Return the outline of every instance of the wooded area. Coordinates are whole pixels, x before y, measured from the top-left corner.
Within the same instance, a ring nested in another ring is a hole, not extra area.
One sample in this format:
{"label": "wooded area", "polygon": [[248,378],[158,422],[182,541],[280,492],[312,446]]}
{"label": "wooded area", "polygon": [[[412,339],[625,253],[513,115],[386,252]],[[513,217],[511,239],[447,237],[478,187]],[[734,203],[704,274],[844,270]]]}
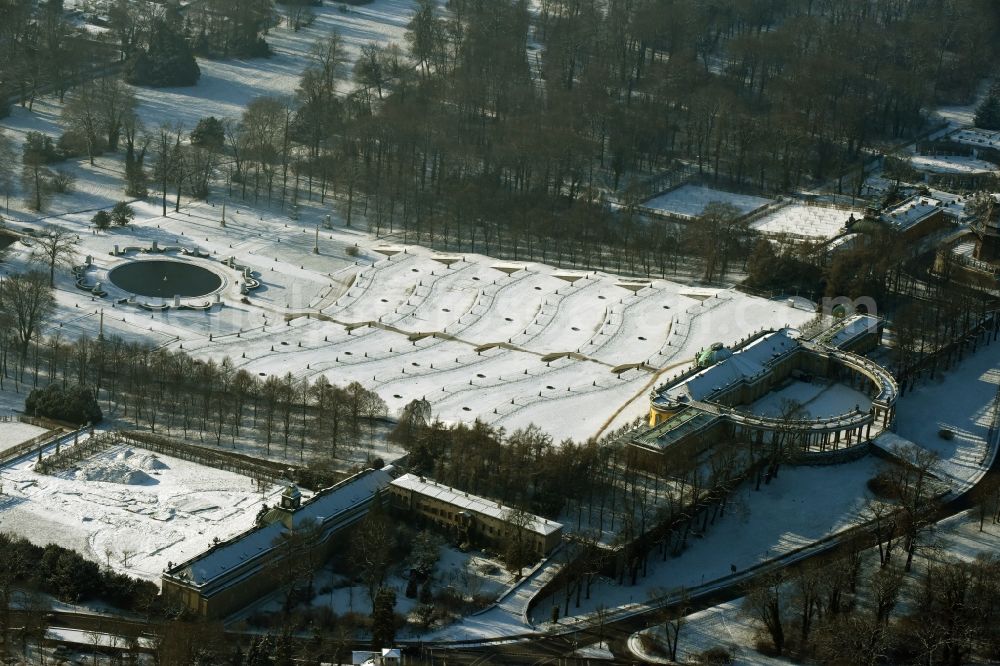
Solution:
{"label": "wooded area", "polygon": [[[667,226],[639,224],[634,207],[674,173],[776,194],[835,180],[837,190],[860,188],[860,164],[925,128],[925,110],[943,101],[969,100],[994,59],[1000,39],[1000,9],[990,0],[821,2],[817,0],[697,2],[693,0],[544,0],[535,15],[524,0],[449,0],[443,10],[430,0],[419,0],[403,44],[368,44],[352,64],[337,33],[318,37],[294,99],[260,97],[239,118],[213,119],[212,141],[183,141],[194,128],[168,126],[127,131],[131,192],[144,194],[143,157],[153,157],[152,179],[166,189],[205,198],[221,164],[230,195],[286,203],[334,195],[348,226],[362,215],[375,233],[401,232],[405,240],[451,249],[658,275],[677,269],[677,254],[692,255],[691,242]],[[191,8],[116,0],[103,51],[81,52],[90,42],[62,18],[59,1],[10,0],[1,10],[0,46],[10,55],[0,67],[0,89],[29,107],[37,94],[51,88],[62,98],[81,77],[80,63],[142,63],[140,69],[165,73],[192,67],[182,45],[164,46],[165,34],[196,52],[214,56],[265,55],[267,32],[283,19],[269,1],[206,0]],[[116,147],[114,113],[102,141],[96,132],[77,145]],[[131,118],[127,97],[112,105]],[[67,114],[67,128],[80,135],[80,123]],[[753,244],[742,243],[744,259]]]}

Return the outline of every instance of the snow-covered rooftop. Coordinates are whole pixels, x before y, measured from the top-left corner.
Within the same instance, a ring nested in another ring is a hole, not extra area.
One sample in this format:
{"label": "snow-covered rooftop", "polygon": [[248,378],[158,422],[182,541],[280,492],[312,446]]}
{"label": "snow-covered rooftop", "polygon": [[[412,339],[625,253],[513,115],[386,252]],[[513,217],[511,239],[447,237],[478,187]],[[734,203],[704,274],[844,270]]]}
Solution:
{"label": "snow-covered rooftop", "polygon": [[751,223],[750,227],[765,235],[772,236],[785,236],[813,240],[831,239],[842,233],[852,215],[856,218],[860,216],[862,212],[828,206],[812,205],[794,203],[782,207],[767,215]]}
{"label": "snow-covered rooftop", "polygon": [[[344,514],[369,501],[381,490],[388,486],[392,478],[388,467],[380,470],[368,470],[353,476],[338,484],[316,494],[292,514],[293,525],[297,527],[317,521],[327,529],[340,525]],[[273,549],[277,540],[286,529],[283,523],[275,522],[263,527],[249,530],[179,566],[175,571],[182,568],[186,578],[199,585],[204,584],[233,571],[235,567]]]}
{"label": "snow-covered rooftop", "polygon": [[[433,498],[468,511],[506,521],[510,509],[499,503],[474,495],[463,492],[448,486],[431,481],[412,474],[406,474],[392,481],[392,485],[424,496]],[[525,526],[527,530],[544,535],[548,535],[563,529],[561,524],[536,515],[531,515],[531,521]]]}
{"label": "snow-covered rooftop", "polygon": [[691,184],[686,184],[652,198],[643,203],[644,207],[651,210],[681,217],[693,218],[702,215],[706,207],[712,203],[718,203],[730,205],[737,209],[741,215],[751,213],[773,202],[766,198],[723,191]]}
{"label": "snow-covered rooftop", "polygon": [[784,331],[780,331],[767,334],[737,350],[729,357],[694,375],[682,383],[668,389],[665,393],[666,397],[676,400],[685,398],[690,400],[701,401],[720,391],[741,381],[751,381],[766,372],[773,361],[798,348],[799,343]]}
{"label": "snow-covered rooftop", "polygon": [[821,343],[834,348],[841,349],[860,336],[877,331],[879,323],[879,318],[869,315],[856,314],[841,320],[819,335],[818,339]]}
{"label": "snow-covered rooftop", "polygon": [[639,444],[647,447],[663,449],[693,433],[701,431],[712,426],[722,418],[721,416],[693,408],[687,408],[674,417],[665,421],[652,429],[636,437],[634,441]]}
{"label": "snow-covered rooftop", "polygon": [[989,173],[997,170],[997,166],[991,162],[973,157],[959,156],[933,156],[917,155],[910,159],[912,167],[920,171],[937,174],[964,174],[968,175]]}
{"label": "snow-covered rooftop", "polygon": [[916,226],[941,210],[942,202],[937,199],[921,196],[916,196],[908,199],[896,207],[882,214],[882,220],[891,226],[895,231],[904,232]]}

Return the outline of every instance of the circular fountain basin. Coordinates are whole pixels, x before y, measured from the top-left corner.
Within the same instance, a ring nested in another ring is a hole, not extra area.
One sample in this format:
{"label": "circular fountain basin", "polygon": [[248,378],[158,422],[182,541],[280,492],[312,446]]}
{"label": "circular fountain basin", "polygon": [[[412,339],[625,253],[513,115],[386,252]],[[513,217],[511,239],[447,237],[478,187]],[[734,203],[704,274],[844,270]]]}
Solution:
{"label": "circular fountain basin", "polygon": [[172,260],[138,260],[113,268],[108,274],[108,278],[114,285],[123,290],[141,296],[161,298],[184,297],[198,297],[208,295],[219,289],[223,283],[222,277],[213,271],[200,265]]}

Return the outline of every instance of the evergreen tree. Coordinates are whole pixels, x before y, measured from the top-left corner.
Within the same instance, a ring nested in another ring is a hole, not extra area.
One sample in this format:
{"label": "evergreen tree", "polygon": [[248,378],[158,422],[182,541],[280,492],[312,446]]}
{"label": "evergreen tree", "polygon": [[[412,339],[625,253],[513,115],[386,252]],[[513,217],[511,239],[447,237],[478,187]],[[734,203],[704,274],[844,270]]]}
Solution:
{"label": "evergreen tree", "polygon": [[114,206],[110,214],[111,221],[117,226],[123,227],[126,226],[132,222],[135,216],[134,209],[124,201],[119,201]]}
{"label": "evergreen tree", "polygon": [[975,126],[983,129],[992,130],[1000,130],[1000,86],[994,86],[988,95],[976,110],[974,118]]}
{"label": "evergreen tree", "polygon": [[225,141],[225,131],[222,122],[217,118],[213,116],[209,116],[201,119],[192,131],[190,135],[190,141],[192,145],[217,152],[223,149]]}
{"label": "evergreen tree", "polygon": [[95,228],[102,231],[108,229],[112,224],[111,215],[105,210],[100,210],[92,217],[92,223]]}
{"label": "evergreen tree", "polygon": [[372,649],[378,650],[391,645],[395,639],[396,624],[395,615],[396,593],[392,588],[381,587],[375,595],[372,616]]}
{"label": "evergreen tree", "polygon": [[126,78],[130,83],[155,87],[180,86],[194,86],[200,78],[200,69],[195,59],[193,51],[184,35],[163,21],[157,21],[151,30],[149,46],[146,50],[140,51],[129,64],[126,71]]}
{"label": "evergreen tree", "polygon": [[33,389],[26,399],[25,410],[28,414],[47,417],[76,424],[97,423],[103,419],[102,411],[97,401],[95,392],[89,387],[74,384],[63,387],[61,383],[53,383],[42,389]]}

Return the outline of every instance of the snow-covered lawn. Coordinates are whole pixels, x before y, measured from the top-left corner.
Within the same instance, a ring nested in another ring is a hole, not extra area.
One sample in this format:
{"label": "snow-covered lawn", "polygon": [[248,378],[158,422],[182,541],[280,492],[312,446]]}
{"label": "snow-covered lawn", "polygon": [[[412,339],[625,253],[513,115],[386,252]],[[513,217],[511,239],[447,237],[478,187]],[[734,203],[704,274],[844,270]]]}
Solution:
{"label": "snow-covered lawn", "polygon": [[[994,412],[994,403],[1000,383],[1000,364],[994,343],[989,347],[981,346],[976,354],[966,357],[961,364],[949,371],[937,382],[920,384],[897,402],[896,433],[884,433],[878,441],[883,446],[909,441],[934,452],[940,457],[939,474],[957,491],[967,487],[980,478],[985,473],[984,457],[987,451],[986,439]],[[951,440],[944,439],[938,434],[943,428],[954,433]]]}
{"label": "snow-covered lawn", "polygon": [[917,155],[910,158],[911,165],[917,170],[932,173],[945,174],[949,173],[964,174],[975,174],[996,171],[998,166],[989,161],[962,156],[937,156]]}
{"label": "snow-covered lawn", "polygon": [[[651,598],[679,588],[695,588],[731,577],[734,566],[738,576],[759,563],[782,556],[856,524],[867,493],[866,482],[876,474],[879,463],[873,456],[841,465],[809,467],[785,467],[777,478],[757,492],[747,484],[732,497],[724,517],[720,518],[701,536],[693,535],[686,550],[677,557],[664,560],[654,552],[649,555],[647,576],[639,578],[636,586],[621,585],[603,577],[594,581],[590,599],[582,599],[579,609],[571,602],[569,615],[560,619],[560,625],[567,625],[603,607],[609,609],[632,604],[643,604]],[[556,587],[552,596],[540,598],[529,616],[534,626],[525,625],[520,615],[524,605],[513,598],[480,615],[466,618],[461,622],[433,635],[435,639],[456,641],[481,639],[551,629],[551,607],[563,603],[563,589]],[[532,589],[533,576],[527,576],[523,588]]]}
{"label": "snow-covered lawn", "polygon": [[7,421],[0,421],[0,452],[18,445],[46,432],[46,429],[13,420]]}
{"label": "snow-covered lawn", "polygon": [[280,488],[267,486],[261,494],[252,478],[125,446],[115,446],[90,458],[77,470],[69,470],[50,476],[33,472],[34,459],[22,460],[1,470],[4,494],[0,499],[0,531],[16,533],[39,545],[53,543],[76,549],[94,561],[141,578],[157,581],[168,562],[178,563],[207,549],[216,537],[223,539],[249,528],[262,501],[272,504]]}
{"label": "snow-covered lawn", "polygon": [[647,208],[682,217],[699,217],[710,203],[720,203],[732,205],[742,214],[747,214],[773,202],[766,198],[729,192],[691,184],[686,184],[646,201],[643,205]]}
{"label": "snow-covered lawn", "polygon": [[857,220],[864,214],[859,210],[852,211],[831,207],[798,204],[790,204],[780,208],[773,213],[753,222],[750,226],[763,234],[772,236],[787,235],[802,237],[812,240],[830,239],[843,232],[852,213]]}
{"label": "snow-covered lawn", "polygon": [[793,401],[802,407],[807,413],[801,417],[817,419],[842,415],[858,409],[868,411],[871,405],[871,400],[867,395],[844,384],[817,380],[810,383],[794,380],[787,385],[762,397],[749,406],[749,411],[760,416],[781,417],[787,401]]}
{"label": "snow-covered lawn", "polygon": [[[876,474],[878,461],[870,456],[840,466],[784,467],[777,478],[756,493],[749,484],[734,494],[724,517],[708,528],[702,538],[692,537],[686,550],[677,557],[663,560],[654,553],[649,556],[648,576],[639,578],[636,586],[618,585],[614,580],[602,579],[594,583],[590,600],[583,600],[580,608],[570,607],[570,616],[593,612],[600,605],[611,608],[632,603],[644,603],[652,596],[682,587],[693,588],[731,575],[733,566],[739,573],[762,562],[788,553],[855,524],[866,494],[866,482]],[[532,619],[538,626],[545,626],[550,616],[552,600],[543,598],[532,612]]]}
{"label": "snow-covered lawn", "polygon": [[[724,648],[731,654],[733,666],[786,666],[795,662],[785,659],[763,655],[754,649],[754,641],[759,632],[758,626],[740,610],[744,599],[740,598],[687,616],[682,627],[678,642],[678,663],[698,663],[698,654],[713,648]],[[633,653],[653,663],[674,663],[660,656],[647,652],[642,648],[637,635],[633,635],[627,643]],[[662,630],[658,626],[647,633],[662,640]]]}
{"label": "snow-covered lawn", "polygon": [[352,87],[351,67],[364,45],[373,42],[383,46],[393,41],[404,49],[406,27],[415,10],[415,0],[374,0],[368,4],[355,6],[332,2],[309,8],[317,15],[312,25],[295,32],[284,24],[271,30],[265,38],[275,54],[268,58],[215,60],[199,59],[201,76],[197,86],[178,88],[136,88],[140,104],[139,112],[147,126],[154,128],[165,122],[181,124],[189,132],[202,117],[210,116],[238,119],[250,101],[260,96],[293,97],[313,44],[328,37],[334,31],[340,32],[346,52],[348,65],[344,69],[340,88],[343,93]]}
{"label": "snow-covered lawn", "polygon": [[[754,649],[754,642],[760,631],[760,626],[740,610],[744,599],[739,598],[687,616],[681,630],[678,653],[680,663],[695,663],[696,654],[713,647],[725,647],[734,655],[733,664],[740,666],[783,666],[794,662],[790,660],[762,655]],[[995,554],[1000,548],[1000,525],[994,523],[987,517],[980,532],[978,510],[972,509],[935,524],[926,539],[933,547],[918,549],[914,564],[914,571],[910,579],[911,585],[916,585],[917,577],[923,574],[928,560],[955,559],[970,562],[983,554]],[[637,635],[633,635],[628,641],[629,649],[655,663],[670,663],[647,653],[642,649]],[[872,568],[877,566],[876,555],[870,550],[865,555]],[[656,637],[662,636],[660,627],[654,627],[647,631]],[[898,610],[897,615],[906,611]]]}

